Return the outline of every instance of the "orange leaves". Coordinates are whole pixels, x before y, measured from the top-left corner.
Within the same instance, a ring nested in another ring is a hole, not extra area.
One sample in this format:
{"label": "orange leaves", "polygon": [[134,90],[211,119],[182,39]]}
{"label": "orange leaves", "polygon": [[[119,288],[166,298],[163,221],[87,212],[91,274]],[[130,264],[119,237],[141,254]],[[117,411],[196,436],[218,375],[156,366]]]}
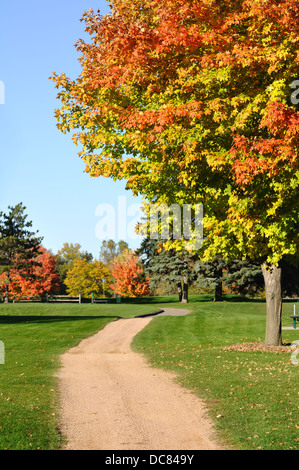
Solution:
{"label": "orange leaves", "polygon": [[239,136],[234,138],[234,145],[231,151],[232,163],[232,170],[235,176],[236,183],[241,186],[245,186],[251,184],[257,175],[265,174],[266,176],[271,178],[278,170],[278,161],[274,152],[277,147],[277,141],[274,139],[263,139],[259,140],[255,139],[253,140],[247,139],[243,136]]}
{"label": "orange leaves", "polygon": [[[38,265],[33,266],[31,273],[26,270],[11,270],[9,289],[11,295],[17,297],[15,298],[40,296],[46,293],[55,292],[59,286],[59,276],[55,266],[55,257],[48,252],[45,248],[41,247],[39,249],[39,255],[34,260]],[[5,282],[6,276],[5,272],[0,278]]]}
{"label": "orange leaves", "polygon": [[121,295],[131,297],[144,296],[149,294],[149,278],[142,278],[143,270],[138,261],[138,257],[131,250],[127,250],[113,262],[112,275],[115,280],[115,284],[113,284],[109,287],[115,292]]}
{"label": "orange leaves", "polygon": [[[102,176],[127,180],[127,188],[151,201],[203,201],[208,214],[215,216],[218,224],[208,229],[207,241],[216,253],[222,243],[224,254],[238,253],[243,249],[255,255],[261,248],[255,240],[268,244],[263,253],[277,253],[278,227],[272,227],[269,221],[276,212],[293,212],[289,220],[297,218],[298,181],[299,113],[290,103],[290,85],[298,74],[299,24],[299,6],[297,0],[270,1],[248,0],[233,2],[214,0],[131,0],[112,0],[112,13],[101,18],[89,11],[84,17],[88,31],[92,35],[90,44],[80,41],[77,46],[82,55],[82,73],[75,82],[65,81],[65,76],[55,78],[63,90],[59,97],[63,103],[61,112],[57,113],[60,129],[65,132],[74,127],[80,130],[77,141],[83,145],[82,157],[86,165],[86,171],[92,176]],[[263,222],[253,227],[245,222],[252,219],[254,211]],[[219,229],[229,215],[229,223],[220,235]],[[230,240],[239,236],[239,248]],[[248,232],[241,240],[240,227]],[[242,224],[238,223],[240,211],[242,207]],[[254,202],[248,210],[247,199]],[[290,238],[294,237],[290,221]],[[291,245],[286,235],[286,245]],[[256,237],[250,236],[255,229]],[[226,242],[223,234],[228,233]]]}
{"label": "orange leaves", "polygon": [[292,109],[281,103],[277,102],[270,102],[267,106],[265,110],[264,116],[261,122],[261,127],[266,127],[274,136],[282,138],[286,143],[291,141],[294,137],[298,139],[299,135],[299,114],[296,110]]}
{"label": "orange leaves", "polygon": [[236,182],[242,186],[251,184],[255,176],[260,175],[264,175],[269,178],[284,172],[291,166],[295,170],[298,166],[298,156],[296,148],[299,143],[299,113],[293,109],[289,108],[281,103],[277,102],[270,102],[266,107],[260,125],[261,130],[266,128],[269,134],[269,138],[246,138],[243,136],[234,136],[234,144],[230,153],[232,160],[232,169],[235,175]]}
{"label": "orange leaves", "polygon": [[[156,109],[150,109],[140,110],[140,108],[134,108],[130,106],[119,112],[119,118],[118,122],[121,128],[128,130],[132,129],[130,137],[134,143],[136,132],[151,131],[150,133],[140,134],[138,135],[139,140],[143,139],[147,142],[152,142],[164,132],[173,126],[184,125],[190,125],[193,120],[200,119],[202,115],[202,104],[196,100],[192,100],[188,103],[180,104],[175,104],[170,101],[166,106],[166,104]],[[133,129],[135,130],[133,134]]]}

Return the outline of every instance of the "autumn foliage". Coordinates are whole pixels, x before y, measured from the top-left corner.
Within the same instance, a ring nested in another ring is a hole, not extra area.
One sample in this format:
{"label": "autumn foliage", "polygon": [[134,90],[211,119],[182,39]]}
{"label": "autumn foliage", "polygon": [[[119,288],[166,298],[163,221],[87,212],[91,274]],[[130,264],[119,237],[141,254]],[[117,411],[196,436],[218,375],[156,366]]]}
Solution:
{"label": "autumn foliage", "polygon": [[[79,154],[86,164],[86,171],[92,176],[105,176],[127,180],[127,187],[137,194],[142,194],[150,201],[186,203],[203,203],[205,210],[204,228],[209,247],[206,256],[245,256],[277,264],[287,254],[296,254],[298,241],[296,230],[298,190],[298,110],[290,103],[291,84],[297,77],[299,57],[299,6],[296,0],[265,1],[253,0],[236,1],[150,0],[113,0],[111,14],[103,16],[90,10],[82,16],[92,42],[78,41],[77,48],[81,55],[82,73],[75,82],[63,74],[52,77],[60,91],[58,96],[62,103],[61,109],[56,110],[59,128],[64,132],[75,129],[74,141],[84,148]],[[281,216],[289,213],[288,221],[281,222]]]}
{"label": "autumn foliage", "polygon": [[[200,256],[204,259],[212,259],[216,256],[226,259],[245,259],[259,261],[265,272],[276,273],[275,290],[267,296],[267,306],[275,295],[280,296],[280,266],[284,258],[299,259],[298,207],[299,193],[299,111],[291,100],[292,84],[298,78],[299,50],[299,5],[297,0],[239,0],[231,2],[224,0],[111,0],[111,14],[103,16],[90,10],[82,16],[91,42],[81,40],[77,43],[82,71],[75,81],[62,74],[52,76],[58,90],[62,108],[55,110],[59,129],[63,132],[75,131],[72,139],[82,148],[79,153],[90,175],[125,179],[133,194],[142,194],[148,203],[204,204],[203,224],[205,241]],[[281,310],[281,302],[277,301],[271,310]],[[272,284],[266,280],[266,289]]]}
{"label": "autumn foliage", "polygon": [[[23,269],[16,270],[12,269],[10,275],[9,291],[11,296],[17,298],[26,298],[43,296],[47,293],[53,293],[59,288],[59,276],[55,266],[55,257],[44,248],[41,245],[38,256],[34,258],[34,263],[30,271]],[[0,277],[0,285],[2,284],[3,292],[7,277],[5,272]]]}
{"label": "autumn foliage", "polygon": [[139,263],[138,256],[134,254],[131,250],[126,250],[124,253],[114,260],[112,271],[112,275],[114,279],[114,283],[109,286],[116,293],[126,297],[136,297],[149,295],[149,279],[143,277],[143,270]]}
{"label": "autumn foliage", "polygon": [[72,264],[66,275],[65,281],[64,281],[67,288],[67,294],[75,296],[80,294],[87,298],[93,294],[97,296],[106,296],[109,289],[109,285],[111,281],[111,274],[109,269],[100,261],[90,261],[86,259],[75,259]]}

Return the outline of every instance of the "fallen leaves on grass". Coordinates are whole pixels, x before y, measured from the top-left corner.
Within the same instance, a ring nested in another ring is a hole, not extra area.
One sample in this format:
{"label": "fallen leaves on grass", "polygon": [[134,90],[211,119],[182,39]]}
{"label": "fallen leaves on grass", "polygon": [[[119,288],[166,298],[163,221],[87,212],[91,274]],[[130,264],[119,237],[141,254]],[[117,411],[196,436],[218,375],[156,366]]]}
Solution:
{"label": "fallen leaves on grass", "polygon": [[290,344],[286,344],[279,346],[268,346],[263,343],[247,342],[249,343],[238,343],[233,345],[227,346],[223,348],[225,350],[251,352],[258,351],[267,352],[284,353],[288,353],[293,351]]}

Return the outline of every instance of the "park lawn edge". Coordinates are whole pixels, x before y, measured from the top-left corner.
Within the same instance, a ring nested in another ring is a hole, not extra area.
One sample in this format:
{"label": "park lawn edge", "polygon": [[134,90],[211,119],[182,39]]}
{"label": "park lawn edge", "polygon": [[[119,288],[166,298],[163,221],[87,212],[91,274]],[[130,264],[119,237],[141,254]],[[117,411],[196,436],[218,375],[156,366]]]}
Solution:
{"label": "park lawn edge", "polygon": [[[173,338],[168,333],[167,340],[162,336],[162,342],[158,339],[150,344],[147,338],[154,338],[152,331],[157,332],[156,322],[160,322],[159,331],[170,330],[166,317],[161,317],[153,320],[146,328],[136,335],[132,343],[132,349],[136,352],[141,353],[150,366],[159,368],[170,372],[176,376],[174,380],[182,386],[194,393],[206,403],[208,415],[212,418],[216,432],[225,447],[228,445],[239,450],[288,450],[299,449],[295,426],[293,432],[284,440],[283,433],[288,426],[282,423],[282,436],[280,440],[279,431],[271,443],[270,439],[265,438],[261,446],[256,444],[261,437],[259,434],[268,433],[267,428],[260,426],[259,417],[259,412],[256,413],[255,422],[251,422],[248,426],[251,430],[256,427],[261,430],[257,432],[246,432],[246,422],[247,418],[245,414],[241,417],[232,416],[236,411],[231,410],[228,405],[229,401],[222,398],[219,390],[214,395],[213,390],[205,391],[205,384],[201,385],[194,380],[191,380],[191,373],[188,377],[188,367],[191,367],[191,363],[187,361],[183,364],[184,360],[179,358],[173,359],[171,357],[177,345],[171,350],[169,346]],[[270,368],[273,361],[278,364],[277,368],[279,371],[280,362],[284,362],[283,366],[292,373],[292,377],[298,381],[296,365],[290,365],[290,353],[288,349],[282,353],[274,351],[225,351],[226,344],[211,346],[210,352],[214,350],[213,367],[215,363],[215,358],[226,356],[228,362],[239,361],[260,363],[260,368],[266,370]],[[277,405],[275,396],[273,398],[272,406],[273,408],[273,413],[271,413],[271,403],[268,404],[269,414],[273,414],[272,421],[273,430],[277,412],[281,411]],[[287,341],[293,341],[295,338],[296,330],[292,331],[283,331],[284,336],[288,338]],[[184,306],[193,312],[188,317],[196,316],[196,305],[191,303]],[[239,338],[234,341],[229,342],[229,344],[244,343],[249,343],[253,339],[250,337],[241,342]],[[186,322],[186,317],[174,317],[170,322]],[[291,413],[299,412],[294,401],[290,406],[293,406]],[[257,333],[255,342],[260,342],[261,340]],[[284,393],[277,397],[285,399]],[[246,375],[242,374],[241,378],[247,380]],[[285,311],[283,321],[286,322],[286,313]],[[159,354],[163,356],[163,361],[159,359]],[[289,378],[289,382],[293,388],[292,380]],[[249,372],[253,377],[256,372]],[[266,392],[271,397],[271,390]],[[239,397],[241,403],[243,400],[243,396]],[[260,414],[261,421],[265,418]],[[264,379],[260,373],[261,381]],[[248,393],[252,400],[252,394]],[[261,392],[259,390],[258,399]],[[241,306],[246,305],[242,302]],[[290,392],[285,394],[289,396]],[[281,387],[280,383],[277,387]],[[229,419],[227,415],[231,415]],[[243,425],[245,429],[241,429]],[[256,439],[256,443],[252,441]],[[244,388],[246,394],[246,388]]]}

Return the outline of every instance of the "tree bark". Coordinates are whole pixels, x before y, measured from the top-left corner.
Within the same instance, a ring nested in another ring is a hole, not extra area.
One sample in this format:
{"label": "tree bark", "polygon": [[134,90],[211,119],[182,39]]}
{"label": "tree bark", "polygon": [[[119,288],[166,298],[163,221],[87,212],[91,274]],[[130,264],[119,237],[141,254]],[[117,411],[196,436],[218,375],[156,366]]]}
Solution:
{"label": "tree bark", "polygon": [[216,285],[214,295],[214,301],[217,302],[218,302],[223,300],[222,293],[222,282],[220,282]]}
{"label": "tree bark", "polygon": [[281,274],[281,268],[274,265],[269,265],[265,263],[261,265],[265,283],[267,316],[266,319],[266,331],[265,344],[271,346],[280,346],[282,343],[281,324],[282,306]]}
{"label": "tree bark", "polygon": [[8,272],[7,275],[6,283],[5,296],[5,303],[9,303],[9,290],[10,276],[10,272]]}
{"label": "tree bark", "polygon": [[182,302],[182,289],[181,282],[178,282],[177,285],[178,292],[179,298],[179,302]]}
{"label": "tree bark", "polygon": [[183,295],[181,303],[188,303],[188,278],[185,276],[184,275],[183,282]]}
{"label": "tree bark", "polygon": [[216,270],[214,274],[217,279],[219,279],[215,287],[214,297],[214,301],[216,302],[221,301],[223,300],[222,293],[222,281],[223,271],[221,267],[220,269]]}

